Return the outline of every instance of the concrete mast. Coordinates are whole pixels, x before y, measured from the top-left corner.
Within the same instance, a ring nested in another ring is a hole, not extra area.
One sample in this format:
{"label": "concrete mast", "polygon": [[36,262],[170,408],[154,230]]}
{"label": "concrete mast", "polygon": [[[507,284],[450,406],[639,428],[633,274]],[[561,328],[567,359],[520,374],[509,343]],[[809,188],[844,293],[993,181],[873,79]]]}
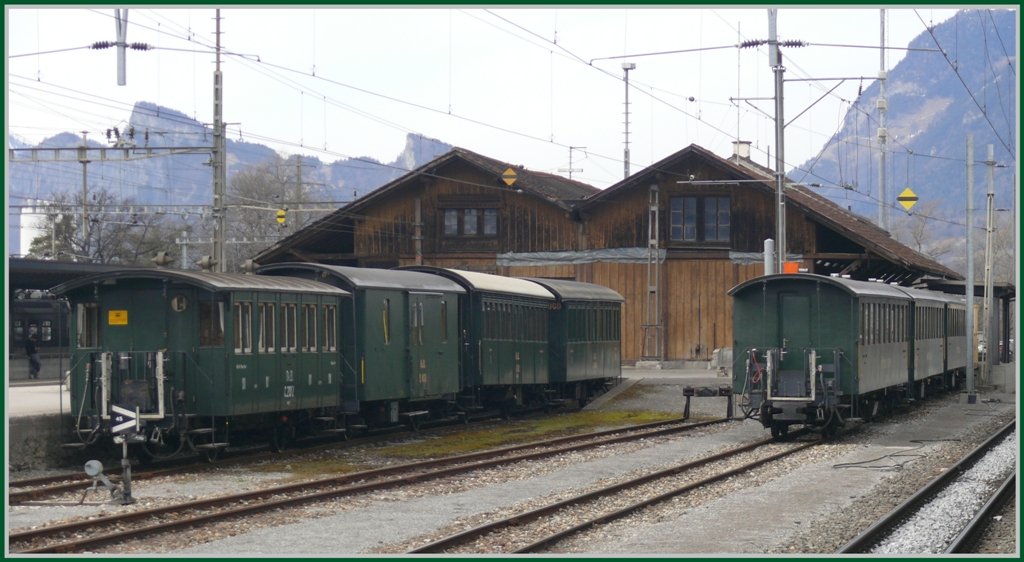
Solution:
{"label": "concrete mast", "polygon": [[226,267],[224,240],[226,233],[226,210],[224,202],[226,186],[225,153],[225,134],[222,109],[223,97],[223,87],[220,60],[221,49],[220,10],[216,9],[216,62],[214,78],[214,119],[213,132],[214,146],[212,154],[214,193],[212,210],[215,222],[213,237],[213,255],[215,271],[226,272]]}

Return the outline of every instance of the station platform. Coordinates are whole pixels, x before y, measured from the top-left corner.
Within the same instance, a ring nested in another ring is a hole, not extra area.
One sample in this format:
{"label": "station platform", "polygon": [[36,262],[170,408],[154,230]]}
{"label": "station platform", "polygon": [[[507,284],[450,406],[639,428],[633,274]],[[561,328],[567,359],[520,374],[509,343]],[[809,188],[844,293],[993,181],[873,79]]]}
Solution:
{"label": "station platform", "polygon": [[37,381],[17,383],[9,383],[5,399],[5,411],[9,418],[41,415],[68,414],[70,410],[70,394],[65,387],[52,381]]}

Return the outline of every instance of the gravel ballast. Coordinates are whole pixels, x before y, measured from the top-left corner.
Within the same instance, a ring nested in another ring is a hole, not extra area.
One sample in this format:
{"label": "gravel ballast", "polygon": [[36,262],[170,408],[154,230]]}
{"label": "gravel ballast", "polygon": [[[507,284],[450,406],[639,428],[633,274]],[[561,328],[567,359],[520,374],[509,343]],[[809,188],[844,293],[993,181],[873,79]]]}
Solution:
{"label": "gravel ballast", "polygon": [[[805,451],[723,482],[634,513],[630,517],[589,530],[556,545],[550,553],[575,555],[812,554],[832,553],[951,464],[1015,415],[1014,394],[967,405],[957,394],[939,397],[883,423],[870,423],[832,443]],[[752,419],[676,437],[658,438],[478,472],[465,477],[426,482],[407,488],[302,507],[148,540],[145,545],[118,547],[111,553],[165,553],[172,556],[219,555],[248,556],[326,556],[394,554],[453,532],[645,472],[767,437],[767,431]],[[699,379],[661,375],[641,380],[617,396],[596,404],[599,409],[640,409],[682,412],[682,386],[713,386],[728,381],[712,374]],[[205,496],[240,491],[284,475],[232,473],[209,476],[202,482],[139,482],[135,497]],[[9,508],[9,528],[41,523],[52,508]],[[691,415],[717,418],[724,415],[724,398],[693,398]],[[515,545],[483,543],[474,546],[482,553],[503,553]],[[985,547],[991,552],[1016,553],[1015,539],[1011,533],[1001,546]],[[593,514],[584,509],[558,517],[580,519]]]}

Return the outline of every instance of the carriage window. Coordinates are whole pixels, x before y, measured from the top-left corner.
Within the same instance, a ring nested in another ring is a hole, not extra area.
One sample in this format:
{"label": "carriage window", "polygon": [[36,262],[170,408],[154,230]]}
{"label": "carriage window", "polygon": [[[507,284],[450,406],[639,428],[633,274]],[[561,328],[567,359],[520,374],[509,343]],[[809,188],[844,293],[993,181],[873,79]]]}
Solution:
{"label": "carriage window", "polygon": [[870,320],[871,326],[870,343],[877,344],[879,340],[878,336],[879,330],[879,311],[877,302],[870,305]]}
{"label": "carriage window", "polygon": [[282,351],[295,352],[297,348],[297,305],[293,303],[286,303],[281,305],[283,310],[282,329]]}
{"label": "carriage window", "polygon": [[890,341],[891,322],[890,313],[890,304],[880,304],[881,312],[881,322],[880,343],[889,343]]}
{"label": "carriage window", "polygon": [[275,305],[270,303],[261,303],[259,306],[259,322],[260,330],[258,344],[258,351],[272,353],[276,350],[275,331]]}
{"label": "carriage window", "polygon": [[869,324],[868,343],[871,344],[875,344],[877,339],[877,309],[876,304],[872,303],[868,305],[868,320]]}
{"label": "carriage window", "polygon": [[14,333],[15,341],[20,341],[24,340],[25,336],[24,331],[24,324],[23,320],[18,319],[13,322],[14,329]]}
{"label": "carriage window", "polygon": [[309,304],[304,306],[304,332],[303,351],[316,351],[317,347],[317,308],[315,304]]}
{"label": "carriage window", "polygon": [[441,329],[440,333],[441,337],[441,342],[445,344],[448,340],[448,332],[447,309],[447,302],[444,300],[440,300],[440,317]]}
{"label": "carriage window", "polygon": [[100,343],[99,332],[99,308],[97,303],[81,303],[77,305],[77,315],[78,341],[77,343],[80,348],[88,348],[99,347]]}
{"label": "carriage window", "polygon": [[384,299],[382,305],[382,319],[383,341],[385,345],[390,344],[390,332],[389,328],[390,308],[390,303],[389,299]]}
{"label": "carriage window", "polygon": [[52,329],[52,320],[43,320],[41,324],[39,337],[40,341],[45,342],[52,341],[53,332]]}
{"label": "carriage window", "polygon": [[184,312],[187,308],[187,296],[179,294],[173,297],[171,301],[171,307],[173,311],[178,312]]}
{"label": "carriage window", "polygon": [[200,338],[200,346],[207,347],[219,347],[224,345],[223,303],[208,301],[200,301],[199,306]]}
{"label": "carriage window", "polygon": [[423,336],[425,320],[424,315],[424,306],[422,302],[417,303],[418,315],[419,317],[417,325],[417,345],[423,345]]}
{"label": "carriage window", "polygon": [[251,303],[234,303],[234,310],[235,329],[234,334],[234,348],[236,353],[252,353],[252,307]]}
{"label": "carriage window", "polygon": [[337,334],[336,330],[337,322],[337,311],[335,305],[324,305],[323,310],[324,326],[323,351],[335,351],[337,348]]}

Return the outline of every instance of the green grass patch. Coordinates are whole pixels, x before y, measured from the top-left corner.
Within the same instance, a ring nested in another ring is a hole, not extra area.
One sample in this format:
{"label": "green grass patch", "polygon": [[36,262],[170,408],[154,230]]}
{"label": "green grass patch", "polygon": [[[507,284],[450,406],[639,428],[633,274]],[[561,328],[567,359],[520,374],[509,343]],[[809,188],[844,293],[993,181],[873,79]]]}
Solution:
{"label": "green grass patch", "polygon": [[640,411],[581,411],[532,419],[516,420],[485,429],[468,429],[455,434],[426,437],[421,441],[382,448],[379,453],[405,459],[438,458],[567,435],[679,418],[677,414],[666,412]]}

